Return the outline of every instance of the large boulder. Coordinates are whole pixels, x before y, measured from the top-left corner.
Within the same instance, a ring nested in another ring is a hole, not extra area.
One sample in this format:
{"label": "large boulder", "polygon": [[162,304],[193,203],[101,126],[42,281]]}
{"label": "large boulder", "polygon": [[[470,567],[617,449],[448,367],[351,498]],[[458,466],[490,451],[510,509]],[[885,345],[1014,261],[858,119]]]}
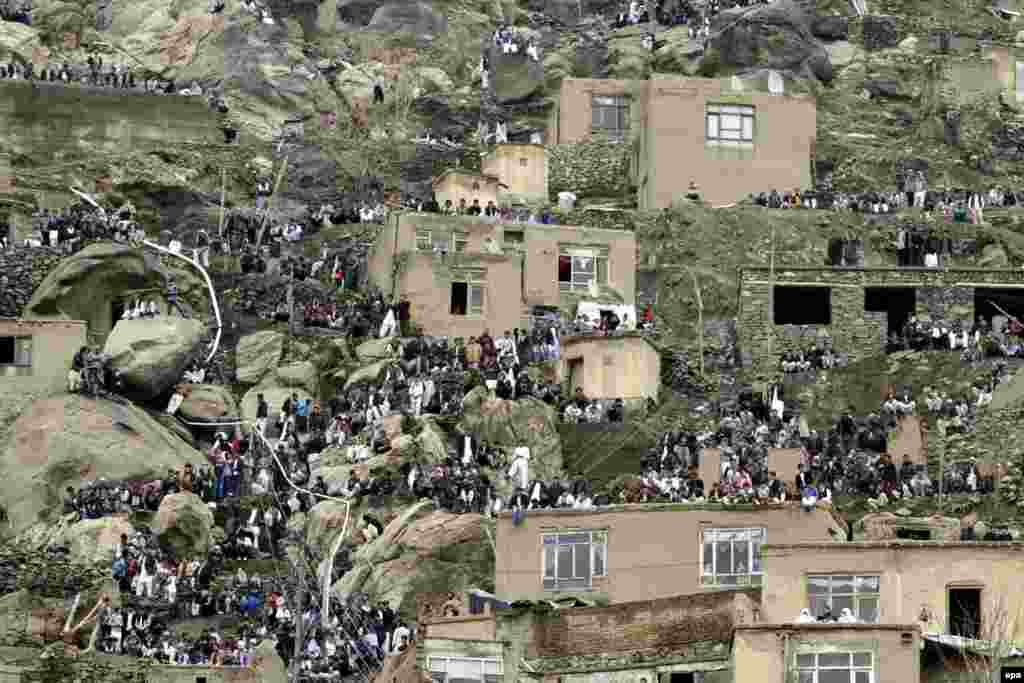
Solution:
{"label": "large boulder", "polygon": [[194,269],[173,261],[162,266],[153,254],[125,245],[105,242],[91,245],[62,261],[58,267],[51,271],[36,289],[24,312],[23,317],[35,319],[66,319],[87,321],[90,333],[105,336],[113,327],[112,308],[126,290],[152,289],[162,291],[164,284],[164,273],[175,274],[178,288],[179,300],[195,310],[206,310],[198,307],[208,300],[208,291]]}
{"label": "large boulder", "polygon": [[211,532],[214,525],[213,514],[209,507],[194,493],[183,492],[166,496],[162,500],[152,523],[152,529],[161,546],[170,550],[177,559],[188,559],[198,556],[205,556],[211,545]]}
{"label": "large boulder", "polygon": [[346,390],[362,382],[375,382],[391,361],[387,360],[382,360],[362,367],[351,374],[347,379],[345,385]]}
{"label": "large boulder", "polygon": [[391,351],[391,347],[394,343],[394,339],[390,338],[373,338],[359,344],[355,351],[358,360],[364,363],[373,363],[383,359],[390,358],[394,355]]}
{"label": "large boulder", "polygon": [[150,400],[164,394],[180,380],[186,367],[199,351],[205,329],[201,321],[171,316],[158,316],[154,318],[118,321],[106,342],[104,353],[111,355],[111,365],[121,372],[127,393],[142,400]]}
{"label": "large boulder", "polygon": [[253,683],[287,683],[287,670],[274,642],[270,640],[263,640],[254,650],[252,654],[252,662],[249,667],[254,671],[256,676]]}
{"label": "large boulder", "polygon": [[368,27],[372,31],[392,33],[404,33],[411,34],[419,38],[431,39],[444,34],[447,28],[447,22],[445,16],[436,10],[429,4],[425,2],[404,0],[403,2],[395,2],[384,5],[375,11]]}
{"label": "large boulder", "polygon": [[27,402],[2,432],[0,444],[0,498],[7,510],[12,531],[17,533],[38,521],[51,521],[59,511],[61,497],[66,487],[80,488],[84,483],[102,478],[118,481],[146,481],[163,477],[169,469],[179,470],[187,463],[201,465],[206,461],[201,454],[172,433],[142,409],[132,404],[123,405],[103,400],[91,400],[75,394]]}
{"label": "large boulder", "polygon": [[811,24],[811,31],[813,35],[823,40],[834,41],[847,40],[849,33],[849,19],[846,17],[834,15],[815,17]]}
{"label": "large boulder", "polygon": [[205,423],[218,422],[228,418],[234,418],[238,416],[238,408],[234,397],[227,387],[219,385],[197,384],[185,384],[186,395],[179,408],[177,414],[187,421]]}
{"label": "large boulder", "polygon": [[563,476],[563,464],[560,438],[557,429],[557,417],[554,408],[539,400],[531,397],[512,401],[494,398],[485,387],[476,387],[463,398],[463,415],[459,423],[459,432],[473,435],[479,440],[485,440],[492,444],[511,449],[518,446],[530,447],[529,477],[548,481]]}
{"label": "large boulder", "polygon": [[830,77],[829,71],[823,65],[828,62],[828,55],[823,46],[812,34],[807,16],[800,6],[790,0],[780,0],[769,5],[758,5],[748,8],[729,10],[716,16],[709,45],[718,53],[721,66],[733,69],[765,68],[805,75],[809,72],[819,78]]}
{"label": "large boulder", "polygon": [[387,4],[387,0],[339,0],[337,3],[337,12],[339,20],[351,24],[358,26],[365,26],[370,23],[378,9]]}
{"label": "large boulder", "polygon": [[312,393],[316,393],[319,381],[319,374],[313,362],[309,361],[300,361],[277,367],[274,372],[274,378],[272,382],[267,382],[278,386],[300,388]]}
{"label": "large boulder", "polygon": [[544,85],[545,74],[542,62],[535,62],[524,54],[504,55],[498,50],[492,48],[491,53],[493,80],[493,88],[497,101],[502,104],[513,104],[523,102],[540,93]]}
{"label": "large boulder", "polygon": [[66,528],[56,541],[58,545],[68,548],[70,560],[88,565],[110,561],[115,546],[119,543],[122,534],[130,536],[134,533],[134,528],[124,516],[109,516],[93,520],[82,520]]}
{"label": "large boulder", "polygon": [[285,337],[282,333],[272,330],[265,330],[246,335],[240,338],[236,347],[236,377],[239,383],[255,384],[261,381],[271,370],[277,366],[283,351]]}

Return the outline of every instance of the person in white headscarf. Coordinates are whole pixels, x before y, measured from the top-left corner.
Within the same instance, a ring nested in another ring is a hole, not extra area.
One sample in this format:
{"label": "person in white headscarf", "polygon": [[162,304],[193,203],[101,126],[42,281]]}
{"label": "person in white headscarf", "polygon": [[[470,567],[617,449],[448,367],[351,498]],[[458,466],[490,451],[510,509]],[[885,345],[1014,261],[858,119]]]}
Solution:
{"label": "person in white headscarf", "polygon": [[843,608],[840,616],[838,619],[838,623],[857,623],[857,619],[853,614],[850,608]]}
{"label": "person in white headscarf", "polygon": [[804,624],[805,623],[816,623],[816,620],[813,616],[808,608],[803,608],[801,612],[796,621],[796,623]]}

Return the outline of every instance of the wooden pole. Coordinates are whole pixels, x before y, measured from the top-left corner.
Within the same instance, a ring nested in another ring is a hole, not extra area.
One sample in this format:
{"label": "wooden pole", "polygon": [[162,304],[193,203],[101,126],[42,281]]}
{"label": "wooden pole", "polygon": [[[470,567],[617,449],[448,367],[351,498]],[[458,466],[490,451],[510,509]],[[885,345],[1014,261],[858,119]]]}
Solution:
{"label": "wooden pole", "polygon": [[261,245],[262,240],[266,227],[267,220],[269,217],[273,200],[280,188],[288,163],[287,156],[283,161],[278,173],[272,195],[269,197],[259,232],[257,236],[256,248],[258,250]]}
{"label": "wooden pole", "polygon": [[223,237],[223,231],[225,219],[226,182],[226,166],[222,170],[222,183],[220,207],[219,224],[218,233],[220,237]]}
{"label": "wooden pole", "polygon": [[698,338],[700,365],[700,376],[704,380],[705,372],[704,350],[703,339],[703,309],[702,298],[699,283],[695,272],[690,268],[690,273],[693,280],[697,304],[698,316],[696,333]]}
{"label": "wooden pole", "polygon": [[768,336],[768,353],[769,359],[774,354],[774,338],[775,334],[774,323],[774,277],[775,273],[774,269],[775,263],[775,229],[774,224],[771,231],[770,244],[770,270],[768,300],[768,328],[770,332]]}

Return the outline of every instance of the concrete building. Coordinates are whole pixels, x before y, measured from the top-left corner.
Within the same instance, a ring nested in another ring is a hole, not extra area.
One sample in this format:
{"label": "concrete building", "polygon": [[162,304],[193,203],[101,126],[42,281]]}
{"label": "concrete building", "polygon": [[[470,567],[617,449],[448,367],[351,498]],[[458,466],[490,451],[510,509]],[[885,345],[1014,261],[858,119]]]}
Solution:
{"label": "concrete building", "polygon": [[578,336],[563,339],[559,368],[559,379],[568,382],[570,394],[580,387],[587,398],[607,400],[620,398],[627,402],[650,398],[657,399],[660,384],[661,358],[659,353],[645,337],[638,333],[627,333],[621,336]]}
{"label": "concrete building", "polygon": [[546,147],[539,144],[498,144],[482,160],[481,165],[483,173],[500,179],[503,191],[499,196],[501,200],[545,201],[549,200],[548,177],[548,156]]}
{"label": "concrete building", "polygon": [[861,622],[885,625],[919,624],[923,633],[989,640],[1018,640],[1024,636],[1024,597],[1018,589],[1018,578],[1024,570],[1024,543],[913,541],[844,543],[767,543],[762,549],[764,571],[762,616],[769,623],[794,622],[802,609],[809,608],[816,617],[829,605],[836,614],[849,607]]}
{"label": "concrete building", "polygon": [[498,177],[494,175],[456,168],[450,168],[432,180],[432,185],[437,202],[443,208],[449,199],[456,208],[460,205],[460,200],[465,198],[467,206],[472,206],[475,199],[479,201],[480,207],[486,207],[489,201],[497,202],[500,182]]}
{"label": "concrete building", "polygon": [[83,321],[50,321],[7,319],[0,319],[0,381],[18,382],[18,386],[28,386],[51,389],[55,391],[67,386],[67,375],[76,352],[87,343],[88,325]]}
{"label": "concrete building", "polygon": [[540,599],[574,596],[616,603],[655,599],[708,590],[762,585],[763,577],[759,549],[763,543],[819,542],[846,537],[845,527],[824,508],[805,513],[798,505],[746,505],[653,504],[604,507],[596,510],[555,509],[530,511],[516,527],[510,513],[501,513],[497,518],[495,593],[505,600]]}
{"label": "concrete building", "polygon": [[556,306],[570,309],[582,298],[632,303],[635,296],[635,237],[633,232],[568,226],[490,222],[478,217],[456,217],[433,214],[406,213],[393,216],[380,234],[369,255],[370,278],[385,294],[409,300],[412,323],[428,335],[469,338],[489,330],[493,337],[512,329],[529,327],[528,306]]}
{"label": "concrete building", "polygon": [[781,354],[787,351],[806,351],[824,338],[829,338],[833,351],[855,361],[884,352],[888,334],[901,333],[904,323],[912,316],[962,323],[969,330],[978,316],[991,320],[999,312],[993,303],[1017,316],[1024,315],[1024,271],[1009,269],[947,268],[872,268],[779,266],[772,270],[762,266],[741,268],[737,329],[744,365],[759,373],[777,371]]}
{"label": "concrete building", "polygon": [[811,166],[816,130],[816,106],[813,96],[734,90],[732,80],[656,76],[650,81],[564,78],[559,98],[550,120],[549,139],[559,144],[576,143],[594,139],[613,139],[631,145],[632,173],[640,209],[661,209],[682,198],[691,180],[697,183],[703,199],[715,206],[740,201],[752,193],[811,187]]}

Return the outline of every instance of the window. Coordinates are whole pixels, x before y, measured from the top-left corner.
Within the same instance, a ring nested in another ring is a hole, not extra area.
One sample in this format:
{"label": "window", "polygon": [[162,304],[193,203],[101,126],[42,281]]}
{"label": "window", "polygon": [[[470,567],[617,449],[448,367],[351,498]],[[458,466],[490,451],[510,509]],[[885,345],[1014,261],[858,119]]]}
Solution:
{"label": "window", "polygon": [[482,316],[484,312],[484,305],[486,285],[485,273],[481,271],[470,271],[454,275],[451,292],[451,306],[450,311],[451,315],[461,315]]}
{"label": "window", "polygon": [[505,230],[503,236],[503,242],[507,245],[513,245],[522,246],[524,242],[524,233],[520,230]]}
{"label": "window", "polygon": [[973,639],[980,637],[981,612],[981,588],[954,588],[950,587],[948,591],[948,608],[949,634]]}
{"label": "window", "polygon": [[827,287],[775,286],[773,290],[773,316],[774,324],[781,325],[790,324],[805,325],[831,325],[831,288]]}
{"label": "window", "polygon": [[1024,61],[1017,61],[1015,66],[1016,76],[1015,90],[1017,99],[1020,100],[1024,99]]}
{"label": "window", "polygon": [[628,98],[621,96],[600,96],[594,95],[591,102],[592,110],[592,125],[591,130],[592,134],[604,136],[619,140],[624,139],[625,135],[629,128],[629,115],[630,104]]}
{"label": "window", "polygon": [[464,253],[468,244],[468,234],[463,232],[452,232],[452,247],[451,251],[454,253]]}
{"label": "window", "polygon": [[708,142],[720,145],[731,145],[752,144],[754,140],[754,120],[755,112],[754,107],[739,105],[708,105],[706,112],[706,137]]}
{"label": "window", "polygon": [[589,290],[593,282],[599,285],[607,285],[609,276],[609,265],[608,248],[585,248],[561,247],[559,255],[558,276],[560,291],[567,292],[575,291],[584,292]]}
{"label": "window", "polygon": [[872,653],[866,652],[857,653],[831,653],[797,654],[798,683],[874,683],[873,668],[872,663],[873,657]]}
{"label": "window", "polygon": [[500,659],[489,659],[454,657],[443,657],[429,656],[429,667],[431,680],[437,683],[497,683],[503,678],[502,663]]}
{"label": "window", "polygon": [[762,572],[759,551],[764,542],[766,531],[762,527],[753,529],[708,529],[703,532],[702,555],[702,584],[724,586],[747,585],[762,585]]}
{"label": "window", "polygon": [[844,609],[849,608],[859,621],[866,623],[877,623],[879,608],[879,576],[870,576],[808,575],[808,606],[815,617],[821,616],[830,606],[833,617],[839,617]]}
{"label": "window", "polygon": [[522,156],[519,160],[520,167],[527,167],[528,165],[528,159]]}
{"label": "window", "polygon": [[433,247],[432,240],[432,235],[430,230],[424,230],[418,229],[416,232],[416,249],[419,251],[431,251]]}
{"label": "window", "polygon": [[30,367],[32,364],[31,356],[32,342],[32,337],[17,337],[9,336],[7,337],[0,337],[0,365],[7,365],[23,367]]}
{"label": "window", "polygon": [[480,183],[475,181],[472,185],[472,189],[475,191],[479,191],[480,189]]}
{"label": "window", "polygon": [[593,577],[606,577],[606,531],[581,531],[579,532],[553,533],[543,535],[543,590],[577,590],[590,588]]}

